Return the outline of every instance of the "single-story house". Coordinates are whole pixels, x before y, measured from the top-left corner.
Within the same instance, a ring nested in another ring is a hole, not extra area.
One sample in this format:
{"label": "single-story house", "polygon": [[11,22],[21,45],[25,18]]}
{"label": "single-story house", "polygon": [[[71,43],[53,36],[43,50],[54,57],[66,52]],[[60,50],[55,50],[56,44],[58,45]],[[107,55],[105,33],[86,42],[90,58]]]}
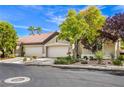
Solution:
{"label": "single-story house", "polygon": [[[119,54],[120,56],[120,42],[116,42],[114,43],[110,41],[105,42],[102,46],[102,51],[104,55],[104,59],[111,59],[111,57],[113,54],[116,59]],[[83,48],[82,49],[82,55],[81,53],[82,57],[86,55],[87,56],[95,56],[94,53],[93,54],[90,50]],[[83,45],[82,44],[82,46],[83,46]]]}
{"label": "single-story house", "polygon": [[[63,40],[58,40],[57,37],[59,33],[57,32],[51,32],[47,33],[39,34],[32,35],[25,37],[19,39],[18,44],[16,51],[16,55],[19,56],[23,55],[22,54],[23,51],[25,56],[29,56],[46,57],[63,57],[67,56],[67,54],[69,51],[70,45],[68,41],[65,40],[61,41]],[[103,46],[102,50],[104,54],[104,58],[106,58],[106,59],[111,57],[111,54],[114,54],[116,57],[119,51],[119,42],[114,43],[110,42],[106,42]],[[81,45],[81,57],[86,56],[94,56],[94,54],[90,51],[84,48],[83,49],[83,45]]]}
{"label": "single-story house", "polygon": [[[27,56],[31,56],[44,57],[62,57],[67,56],[69,46],[69,42],[65,41],[58,40],[57,38],[58,32],[48,32],[50,33],[38,34],[32,35],[25,37],[19,39],[17,49],[18,52],[17,53],[18,56],[20,56],[22,51],[23,51],[24,51],[25,54],[23,55]],[[22,46],[23,46],[23,50],[22,50]]]}

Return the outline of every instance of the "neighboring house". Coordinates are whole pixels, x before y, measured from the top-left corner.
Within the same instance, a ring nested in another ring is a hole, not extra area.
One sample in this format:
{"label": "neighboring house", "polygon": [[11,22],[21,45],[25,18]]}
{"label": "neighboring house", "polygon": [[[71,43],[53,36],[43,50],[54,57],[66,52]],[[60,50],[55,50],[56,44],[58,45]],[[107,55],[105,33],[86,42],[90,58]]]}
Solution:
{"label": "neighboring house", "polygon": [[[69,42],[64,40],[65,41],[59,40],[58,41],[57,36],[59,33],[57,32],[52,32],[48,33],[32,35],[25,37],[19,39],[17,48],[16,53],[19,56],[21,56],[24,51],[25,56],[29,56],[46,57],[63,57],[67,56],[68,51],[69,53],[69,49],[70,45]],[[111,58],[111,54],[114,54],[112,55],[117,56],[119,52],[119,42],[114,43],[114,44],[111,42],[106,42],[103,46],[102,50],[104,54],[104,58],[107,59]],[[94,55],[91,51],[84,48],[83,49],[83,45],[82,44],[80,48],[81,56],[81,57],[88,56],[94,56]]]}
{"label": "neighboring house", "polygon": [[[120,52],[120,42],[115,42],[115,43],[108,41],[104,43],[102,47],[102,51],[104,54],[104,59],[110,59],[112,54],[113,55],[114,55],[116,59],[118,54],[119,56]],[[82,58],[84,56],[95,56],[90,50],[83,48],[82,49],[82,56],[81,54]]]}

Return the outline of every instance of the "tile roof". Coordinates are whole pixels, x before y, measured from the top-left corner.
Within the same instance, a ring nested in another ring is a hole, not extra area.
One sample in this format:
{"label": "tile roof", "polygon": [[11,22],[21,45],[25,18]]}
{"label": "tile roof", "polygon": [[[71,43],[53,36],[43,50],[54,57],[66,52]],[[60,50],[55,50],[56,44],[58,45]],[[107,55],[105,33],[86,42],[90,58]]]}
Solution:
{"label": "tile roof", "polygon": [[37,44],[41,43],[42,44],[48,41],[50,40],[48,39],[50,39],[57,34],[59,33],[57,32],[50,32],[48,33],[38,34],[27,36],[28,37],[19,38],[18,43],[18,44],[22,44],[20,43],[25,44]]}

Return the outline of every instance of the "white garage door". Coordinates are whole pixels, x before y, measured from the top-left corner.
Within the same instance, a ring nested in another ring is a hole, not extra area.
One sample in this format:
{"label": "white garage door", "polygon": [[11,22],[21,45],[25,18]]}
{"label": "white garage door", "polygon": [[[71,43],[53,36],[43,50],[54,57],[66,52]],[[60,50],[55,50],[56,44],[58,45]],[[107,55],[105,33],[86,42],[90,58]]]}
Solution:
{"label": "white garage door", "polygon": [[49,46],[48,49],[47,53],[48,51],[48,57],[63,57],[67,56],[68,50],[68,46]]}
{"label": "white garage door", "polygon": [[42,57],[42,47],[25,47],[25,56],[33,56]]}

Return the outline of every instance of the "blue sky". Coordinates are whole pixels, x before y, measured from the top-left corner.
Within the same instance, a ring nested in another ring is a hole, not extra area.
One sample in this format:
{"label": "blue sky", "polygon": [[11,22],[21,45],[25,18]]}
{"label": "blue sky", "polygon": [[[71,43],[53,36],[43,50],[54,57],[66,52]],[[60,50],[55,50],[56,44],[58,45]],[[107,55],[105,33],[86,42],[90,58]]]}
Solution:
{"label": "blue sky", "polygon": [[[66,5],[52,5],[44,6],[46,5],[38,6],[33,5],[31,6],[25,5],[21,6],[17,5],[17,6],[12,5],[4,6],[6,5],[1,5],[0,8],[0,21],[5,21],[9,22],[14,25],[15,28],[19,37],[26,36],[29,34],[29,31],[26,29],[30,26],[38,26],[42,27],[43,31],[43,33],[47,32],[58,31],[59,29],[58,27],[60,23],[64,20],[65,16],[66,16],[69,9],[75,9],[77,12],[87,7],[88,6],[78,5],[70,5],[72,6]],[[115,13],[124,12],[124,6],[108,6],[98,5],[100,6],[96,6],[102,11],[102,14],[106,16],[111,16],[115,14]]]}

